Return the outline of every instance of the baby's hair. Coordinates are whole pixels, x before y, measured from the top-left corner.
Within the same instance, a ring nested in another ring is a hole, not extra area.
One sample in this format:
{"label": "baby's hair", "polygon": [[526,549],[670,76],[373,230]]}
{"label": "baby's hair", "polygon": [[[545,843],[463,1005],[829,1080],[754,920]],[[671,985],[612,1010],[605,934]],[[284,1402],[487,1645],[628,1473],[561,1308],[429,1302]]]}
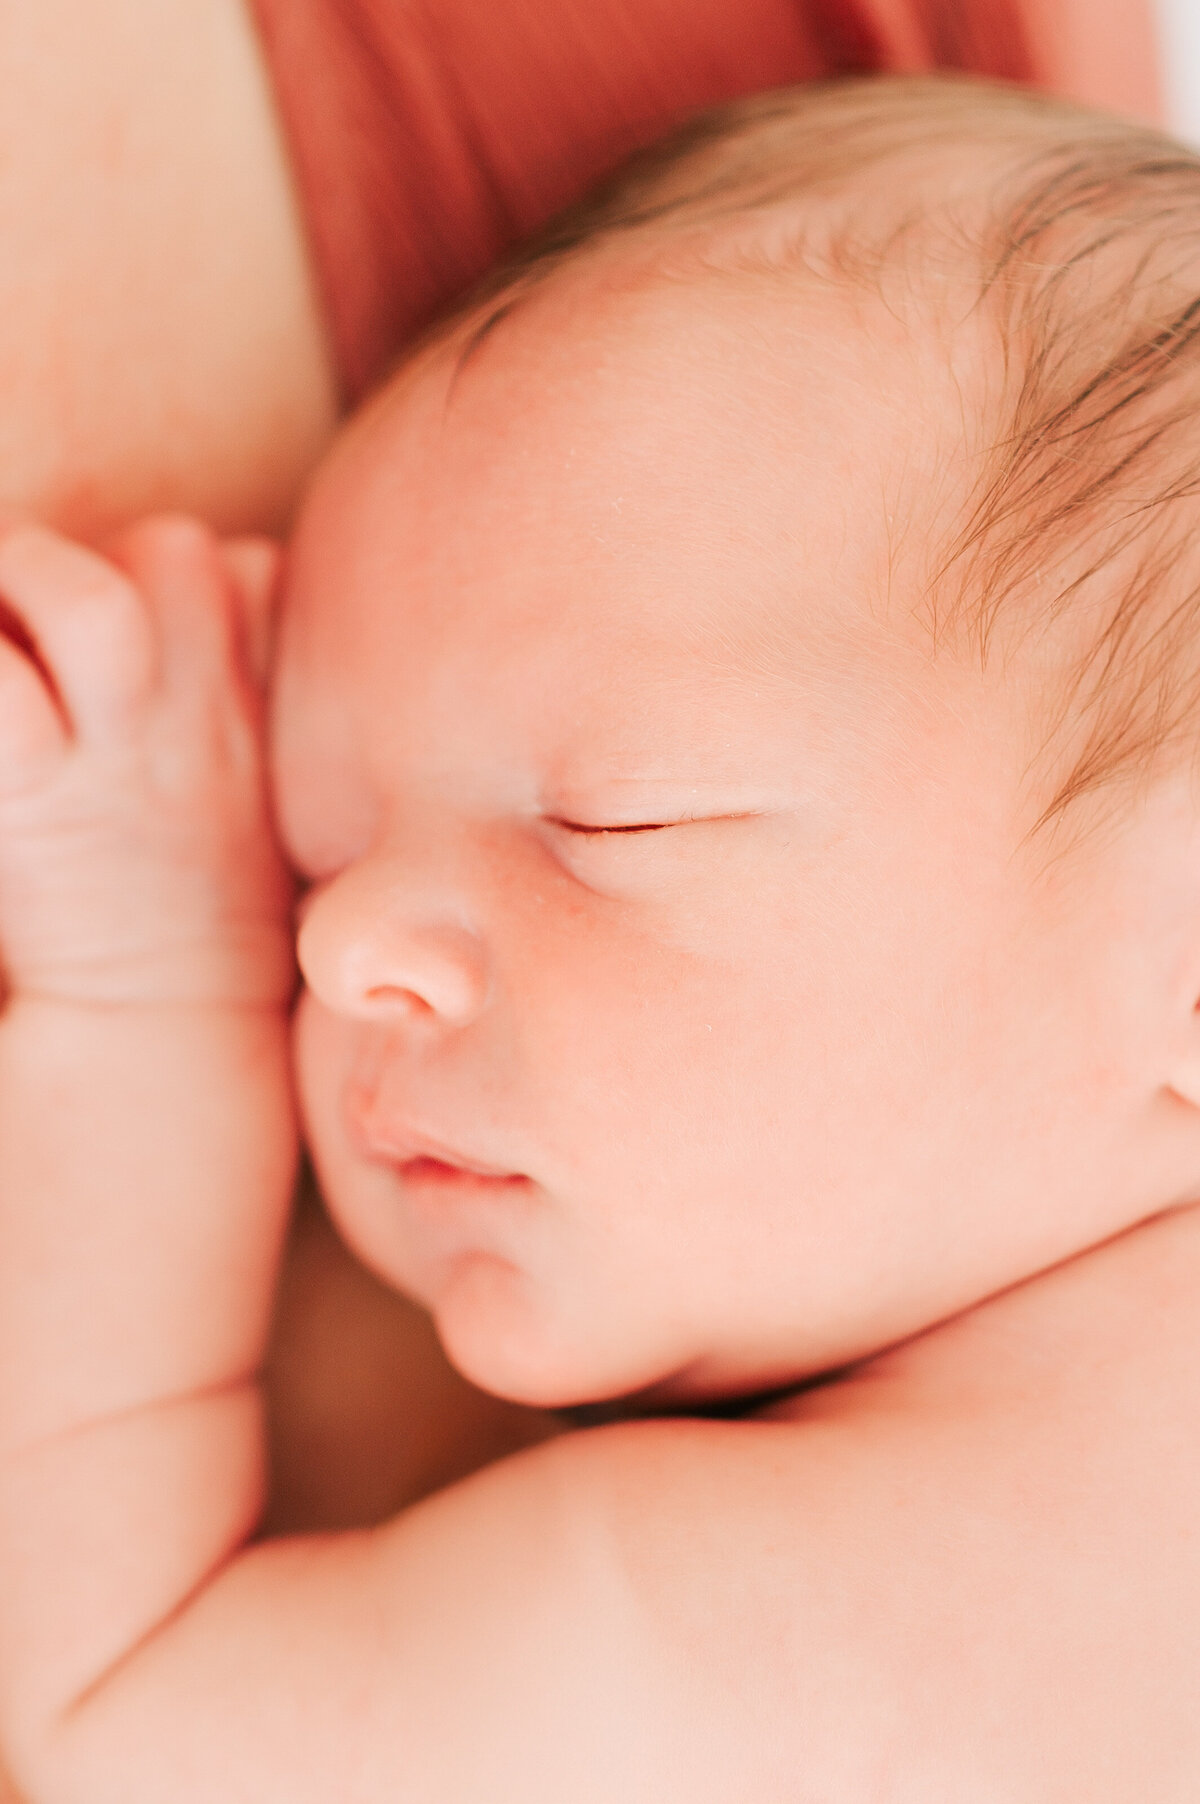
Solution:
{"label": "baby's hair", "polygon": [[634,160],[501,268],[458,316],[464,361],[543,282],[583,258],[646,256],[649,266],[685,281],[716,270],[797,274],[880,294],[891,307],[955,323],[982,322],[999,347],[1000,378],[979,382],[979,439],[965,450],[977,474],[931,562],[922,596],[936,644],[966,638],[986,660],[993,645],[1048,631],[1071,646],[1049,713],[1043,750],[1057,752],[1055,788],[1039,824],[1058,819],[1076,798],[1147,777],[1200,745],[1200,235],[1200,156],[1155,132],[1016,88],[937,77],[851,80],[780,91],[706,113]]}

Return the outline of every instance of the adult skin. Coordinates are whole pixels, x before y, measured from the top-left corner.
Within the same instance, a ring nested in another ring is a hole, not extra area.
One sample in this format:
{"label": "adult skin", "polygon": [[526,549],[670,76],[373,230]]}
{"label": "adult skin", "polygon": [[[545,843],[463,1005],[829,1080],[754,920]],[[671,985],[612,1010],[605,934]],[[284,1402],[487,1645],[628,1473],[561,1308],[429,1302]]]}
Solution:
{"label": "adult skin", "polygon": [[41,0],[35,7],[9,0],[0,6],[0,74],[6,99],[0,133],[0,502],[50,516],[91,538],[135,514],[164,506],[193,508],[230,530],[278,528],[334,421],[334,381],[282,147],[248,17],[238,0]]}

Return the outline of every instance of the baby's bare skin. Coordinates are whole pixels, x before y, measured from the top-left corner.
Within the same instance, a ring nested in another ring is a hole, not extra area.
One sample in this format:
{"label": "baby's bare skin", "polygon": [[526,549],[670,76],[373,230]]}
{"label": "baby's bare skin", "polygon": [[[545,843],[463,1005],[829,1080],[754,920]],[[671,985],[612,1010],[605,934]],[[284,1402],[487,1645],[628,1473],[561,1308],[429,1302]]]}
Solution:
{"label": "baby's bare skin", "polygon": [[[945,424],[928,370],[816,310],[782,387],[757,391],[736,350],[778,326],[773,295],[563,287],[497,335],[451,389],[448,356],[433,353],[353,432],[322,480],[299,542],[282,650],[275,759],[288,850],[312,879],[299,945],[307,983],[300,1065],[309,1129],[333,1209],[385,1275],[425,1301],[462,1369],[508,1396],[554,1406],[640,1390],[661,1409],[853,1369],[754,1420],[651,1419],[563,1435],[486,1469],[366,1534],[253,1541],[265,1480],[257,1382],[295,1154],[285,1043],[287,901],[264,821],[252,690],[232,626],[245,586],[198,528],[151,526],[122,550],[135,582],[47,535],[0,540],[0,587],[40,644],[71,730],[27,657],[5,647],[0,786],[0,927],[12,988],[0,1050],[0,1729],[32,1804],[236,1800],[680,1800],[1188,1800],[1200,1758],[1190,1707],[1198,1611],[1195,1290],[1200,1265],[1197,982],[1197,808],[1188,788],[1163,781],[1129,822],[1052,870],[1018,854],[1026,793],[1025,691],[929,661],[874,594],[881,467],[923,484],[922,456]],[[781,621],[768,556],[784,519],[805,548],[804,606]]]}

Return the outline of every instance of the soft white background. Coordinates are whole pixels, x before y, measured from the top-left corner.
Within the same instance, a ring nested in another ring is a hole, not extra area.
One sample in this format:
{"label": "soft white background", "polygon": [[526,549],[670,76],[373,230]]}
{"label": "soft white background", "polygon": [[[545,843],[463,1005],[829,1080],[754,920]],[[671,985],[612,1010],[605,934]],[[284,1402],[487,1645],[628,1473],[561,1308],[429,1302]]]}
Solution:
{"label": "soft white background", "polygon": [[1177,135],[1200,148],[1200,0],[1155,0],[1168,125]]}

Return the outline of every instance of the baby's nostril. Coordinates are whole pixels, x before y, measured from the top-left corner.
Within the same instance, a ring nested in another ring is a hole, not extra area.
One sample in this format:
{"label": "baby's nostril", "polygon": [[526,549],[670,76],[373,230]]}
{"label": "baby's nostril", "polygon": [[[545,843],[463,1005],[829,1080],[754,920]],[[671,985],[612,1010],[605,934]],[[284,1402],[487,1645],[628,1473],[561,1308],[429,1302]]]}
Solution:
{"label": "baby's nostril", "polygon": [[366,989],[365,994],[366,1000],[371,1003],[378,1003],[391,1009],[403,1008],[415,1013],[432,1013],[431,1004],[417,992],[407,987],[388,984],[376,984]]}

